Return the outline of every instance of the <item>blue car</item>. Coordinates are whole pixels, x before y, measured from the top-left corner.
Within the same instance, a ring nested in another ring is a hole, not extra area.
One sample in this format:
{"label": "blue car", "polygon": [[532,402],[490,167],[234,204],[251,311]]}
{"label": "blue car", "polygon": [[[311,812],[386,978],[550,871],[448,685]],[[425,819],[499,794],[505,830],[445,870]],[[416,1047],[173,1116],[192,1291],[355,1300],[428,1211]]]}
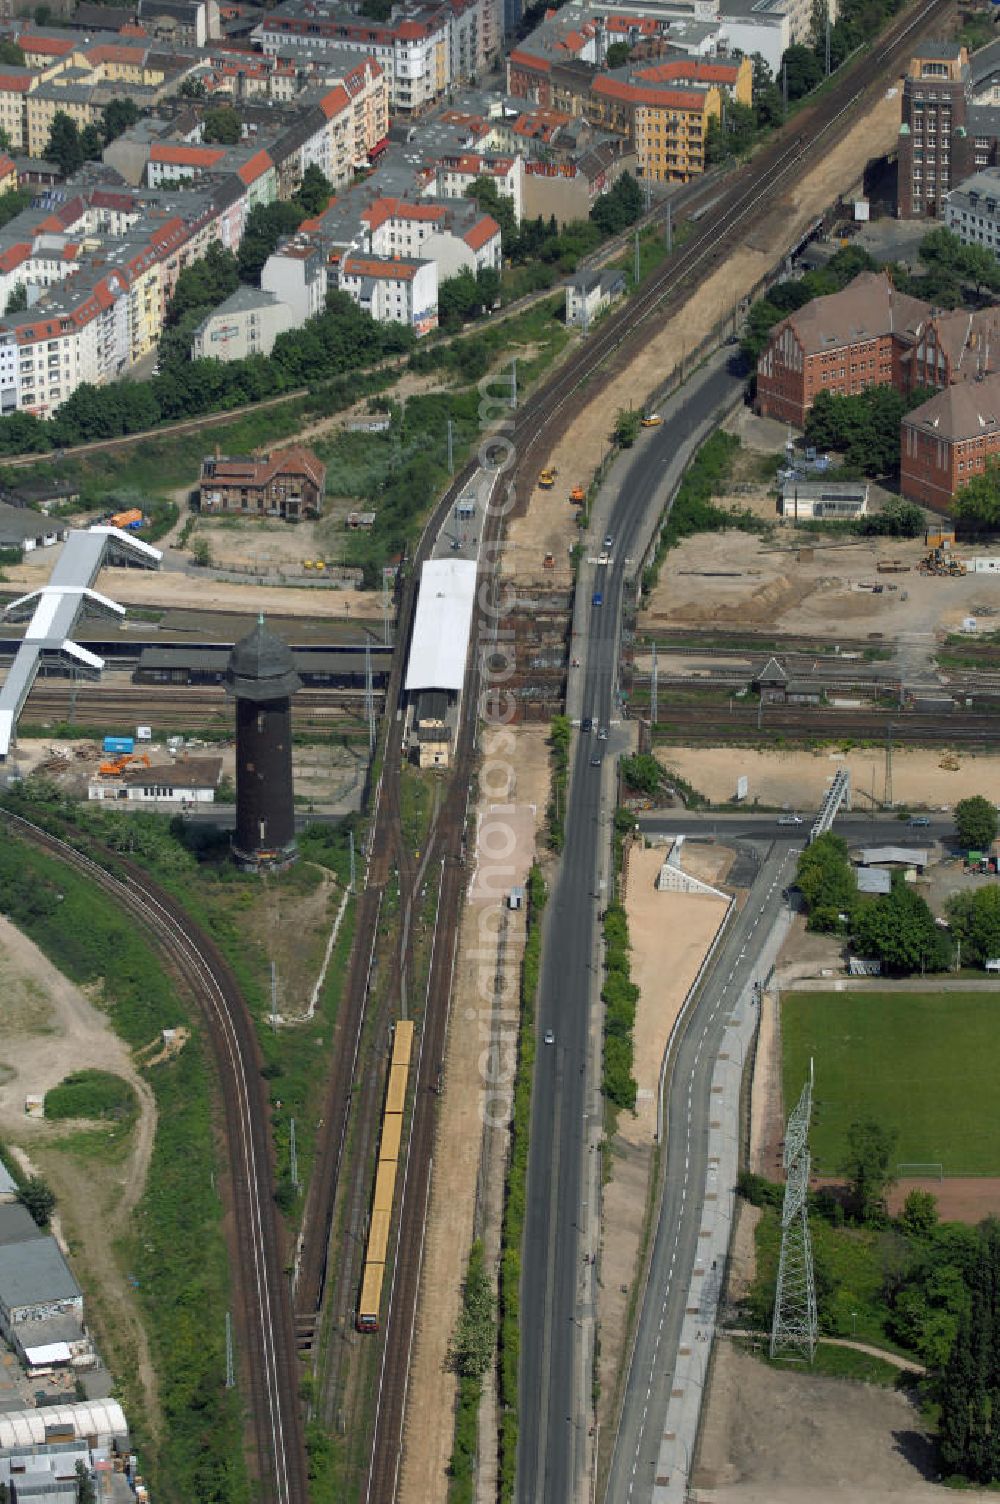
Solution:
{"label": "blue car", "polygon": [[601,592],[595,592],[592,599],[592,605],[595,607],[601,607],[603,604],[603,596]]}

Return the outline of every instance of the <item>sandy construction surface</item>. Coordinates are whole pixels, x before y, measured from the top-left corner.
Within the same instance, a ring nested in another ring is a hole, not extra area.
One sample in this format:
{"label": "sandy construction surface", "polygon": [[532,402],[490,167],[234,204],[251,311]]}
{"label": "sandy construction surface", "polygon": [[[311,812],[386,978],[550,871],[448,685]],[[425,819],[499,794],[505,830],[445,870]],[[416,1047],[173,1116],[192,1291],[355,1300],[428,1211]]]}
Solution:
{"label": "sandy construction surface", "polygon": [[[351,616],[382,619],[381,593],[324,587],[294,589],[221,582],[196,573],[109,568],[101,572],[94,588],[121,604],[245,613],[249,611],[285,616],[325,618]],[[27,591],[46,585],[54,560],[54,551],[46,549],[43,563],[5,568],[6,581]]]}
{"label": "sandy construction surface", "polygon": [[[957,578],[919,575],[915,568],[926,551],[921,541],[866,539],[839,546],[823,545],[801,533],[793,537],[781,530],[772,538],[756,538],[734,530],[688,538],[669,552],[662,566],[658,583],[646,603],[639,625],[647,630],[668,625],[729,627],[743,624],[777,632],[814,633],[826,640],[831,632],[857,639],[879,632],[889,641],[933,644],[936,632],[958,631],[965,616],[983,616],[1000,608],[1000,579],[972,572]],[[909,573],[878,574],[877,563],[897,560],[909,566]],[[880,595],[864,586],[883,584]],[[744,498],[728,498],[741,506]]]}
{"label": "sandy construction surface", "polygon": [[[657,748],[657,755],[667,768],[674,769],[712,802],[724,802],[733,798],[737,777],[744,774],[749,780],[748,804],[756,798],[764,805],[785,806],[805,812],[814,812],[836,771],[845,765],[851,773],[856,811],[870,808],[872,788],[877,803],[883,799],[885,756],[883,748],[857,748],[843,754],[827,749],[811,751],[763,751],[741,748],[683,748],[671,746]],[[957,771],[940,765],[947,755],[942,751],[894,747],[892,762],[893,798],[898,805],[952,808],[958,799],[980,791],[991,798],[1000,788],[1000,756],[959,751],[951,754],[958,763]]]}
{"label": "sandy construction surface", "polygon": [[[626,903],[632,949],[631,960],[632,979],[640,988],[635,1027],[635,1073],[639,1090],[635,1117],[622,1113],[618,1132],[631,1143],[649,1142],[655,1137],[657,1121],[657,1090],[663,1053],[676,1017],[728,907],[724,900],[709,896],[656,891],[655,882],[665,856],[664,848],[642,850],[634,847],[630,855]],[[693,872],[693,865],[684,860],[685,870]]]}
{"label": "sandy construction surface", "polygon": [[644,404],[660,391],[673,371],[692,353],[719,319],[745,297],[810,223],[859,178],[867,161],[893,148],[898,134],[900,105],[898,94],[883,93],[862,113],[846,138],[823,158],[795,190],[774,199],[767,223],[757,228],[737,254],[706,278],[688,303],[657,327],[651,325],[645,350],[627,369],[589,402],[582,391],[576,417],[548,460],[559,473],[554,491],[533,490],[526,515],[511,522],[504,570],[515,577],[522,558],[536,574],[541,554],[551,550],[559,560],[576,537],[574,510],[567,502],[568,492],[576,482],[588,484],[608,448],[609,434],[618,408]]}
{"label": "sandy construction surface", "polygon": [[[933,1483],[932,1447],[919,1413],[904,1394],[858,1383],[772,1369],[727,1341],[719,1341],[714,1358],[714,1374],[690,1498],[700,1504],[882,1504],[888,1500],[917,1504],[941,1504],[954,1494]],[[995,1496],[975,1489],[960,1496],[981,1501]]]}

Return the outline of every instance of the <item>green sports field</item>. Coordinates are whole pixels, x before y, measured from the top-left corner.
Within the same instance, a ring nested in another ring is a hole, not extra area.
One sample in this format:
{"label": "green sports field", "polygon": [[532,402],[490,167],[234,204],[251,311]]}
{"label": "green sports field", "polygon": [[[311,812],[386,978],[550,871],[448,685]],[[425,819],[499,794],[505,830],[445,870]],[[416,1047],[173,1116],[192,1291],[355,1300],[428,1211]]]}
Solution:
{"label": "green sports field", "polygon": [[814,1110],[810,1139],[814,1174],[836,1175],[845,1151],[847,1130],[854,1120],[869,1117],[897,1130],[896,1163],[942,1163],[946,1175],[1000,1174],[1000,990],[994,993],[924,992],[789,993],[782,1001],[783,1088],[786,1115],[800,1094],[811,1055],[815,1063]]}

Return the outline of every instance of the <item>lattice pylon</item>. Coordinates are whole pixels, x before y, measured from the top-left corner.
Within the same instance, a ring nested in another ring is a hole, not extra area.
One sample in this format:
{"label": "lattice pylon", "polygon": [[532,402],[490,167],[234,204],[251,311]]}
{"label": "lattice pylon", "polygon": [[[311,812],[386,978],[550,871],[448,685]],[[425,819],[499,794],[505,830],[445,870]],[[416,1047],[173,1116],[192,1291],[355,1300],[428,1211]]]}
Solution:
{"label": "lattice pylon", "polygon": [[784,1154],[786,1185],[782,1214],[782,1239],[770,1345],[770,1357],[799,1355],[811,1364],[815,1352],[818,1328],[813,1260],[808,1215],[808,1191],[811,1165],[807,1134],[811,1115],[813,1070],[810,1061],[810,1073],[798,1103],[788,1121]]}

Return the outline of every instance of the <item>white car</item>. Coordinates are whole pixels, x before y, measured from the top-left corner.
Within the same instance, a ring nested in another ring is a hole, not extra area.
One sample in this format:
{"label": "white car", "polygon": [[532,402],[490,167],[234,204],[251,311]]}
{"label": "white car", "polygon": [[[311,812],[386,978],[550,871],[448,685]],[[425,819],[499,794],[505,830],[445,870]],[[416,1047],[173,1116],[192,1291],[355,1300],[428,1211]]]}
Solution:
{"label": "white car", "polygon": [[798,826],[803,824],[803,818],[795,814],[783,814],[778,817],[777,822],[778,826]]}
{"label": "white car", "polygon": [[543,1038],[544,1043],[547,1045],[554,1045],[555,1041],[555,1036],[553,1031],[550,1029],[545,1031]]}

